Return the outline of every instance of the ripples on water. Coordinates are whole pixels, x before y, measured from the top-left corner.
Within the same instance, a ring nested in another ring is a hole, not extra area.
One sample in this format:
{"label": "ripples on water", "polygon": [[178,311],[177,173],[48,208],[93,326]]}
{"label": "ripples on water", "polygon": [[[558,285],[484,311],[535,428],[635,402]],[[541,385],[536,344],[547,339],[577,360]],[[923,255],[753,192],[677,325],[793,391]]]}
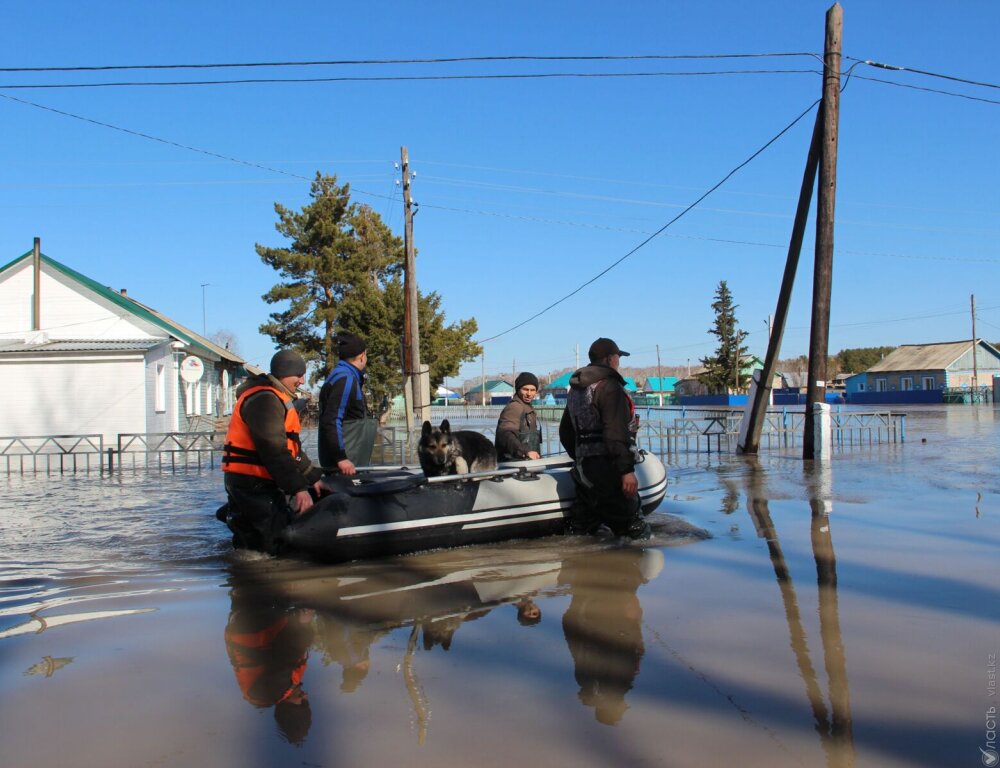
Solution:
{"label": "ripples on water", "polygon": [[[52,677],[69,687],[99,680],[100,668],[74,663],[74,654],[98,655],[105,640],[171,606],[173,621],[156,625],[162,635],[121,640],[123,663],[156,651],[156,664],[141,674],[162,699],[211,723],[224,712],[233,731],[254,730],[272,764],[304,761],[307,753],[290,754],[271,723],[242,719],[258,712],[239,694],[222,643],[247,620],[300,621],[313,655],[307,678],[316,717],[370,735],[372,718],[401,708],[410,728],[386,727],[385,744],[420,746],[413,759],[506,764],[440,745],[464,743],[470,733],[528,764],[550,739],[556,754],[596,765],[629,751],[649,764],[665,762],[661,734],[671,734],[670,757],[681,765],[707,765],[715,743],[746,765],[850,765],[857,749],[858,765],[937,765],[946,756],[967,753],[976,765],[983,667],[1000,634],[995,563],[1000,509],[1000,410],[959,407],[910,411],[905,442],[838,451],[825,474],[806,467],[794,454],[763,453],[758,461],[718,454],[685,456],[672,466],[665,509],[711,529],[716,540],[674,550],[662,521],[650,547],[630,548],[576,539],[519,543],[428,554],[392,561],[327,567],[232,554],[225,528],[213,516],[224,495],[219,471],[0,477],[0,651],[21,640],[15,666],[0,664],[0,698],[8,699],[32,680]],[[158,740],[155,723],[136,740],[142,756],[103,764],[199,764],[189,753],[149,750]],[[510,604],[532,596],[543,609],[541,625],[512,627]],[[0,732],[21,757],[33,753],[14,720]],[[67,729],[90,722],[82,709],[63,710],[48,700]],[[324,766],[322,725],[314,724],[308,762]],[[203,735],[202,747],[216,765],[234,750]],[[198,724],[163,721],[158,728],[197,740]],[[124,722],[140,693],[125,693],[111,711]],[[48,750],[71,765],[75,748],[68,742]],[[386,758],[364,735],[360,753]],[[624,743],[594,726],[632,734]],[[376,702],[342,696],[371,690]],[[832,510],[825,529],[815,510]],[[564,726],[585,740],[558,737]],[[508,719],[524,738],[510,740]]]}
{"label": "ripples on water", "polygon": [[16,476],[0,481],[0,635],[32,627],[79,609],[101,614],[100,603],[161,591],[159,584],[164,572],[218,570],[229,547],[212,513],[220,502],[219,473],[152,474],[127,472],[110,476],[98,474]]}

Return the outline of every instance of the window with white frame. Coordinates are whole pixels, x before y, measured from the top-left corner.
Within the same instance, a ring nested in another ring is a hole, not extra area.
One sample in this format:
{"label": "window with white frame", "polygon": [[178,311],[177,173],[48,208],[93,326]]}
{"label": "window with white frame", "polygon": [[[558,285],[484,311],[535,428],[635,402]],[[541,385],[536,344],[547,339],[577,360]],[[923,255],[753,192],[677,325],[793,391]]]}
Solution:
{"label": "window with white frame", "polygon": [[907,376],[902,378],[901,376],[900,387],[902,391],[913,391],[913,377]]}
{"label": "window with white frame", "polygon": [[154,408],[155,412],[162,413],[166,411],[166,368],[164,363],[157,363],[155,370],[154,395]]}
{"label": "window with white frame", "polygon": [[875,381],[875,392],[884,392],[888,391],[888,384],[887,379],[883,378],[877,378]]}
{"label": "window with white frame", "polygon": [[923,376],[922,379],[922,388],[925,390],[932,390],[936,389],[936,380],[934,376]]}

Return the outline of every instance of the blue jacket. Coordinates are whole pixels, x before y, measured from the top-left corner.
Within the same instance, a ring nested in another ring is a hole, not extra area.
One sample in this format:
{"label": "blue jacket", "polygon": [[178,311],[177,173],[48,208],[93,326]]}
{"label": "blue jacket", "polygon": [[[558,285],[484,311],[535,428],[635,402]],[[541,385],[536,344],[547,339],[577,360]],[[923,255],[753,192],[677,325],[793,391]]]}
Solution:
{"label": "blue jacket", "polygon": [[364,379],[363,373],[346,361],[341,360],[333,369],[321,389],[319,397],[319,456],[320,464],[325,467],[334,467],[340,461],[348,458],[344,444],[343,424],[345,420],[362,419],[369,415],[362,386]]}

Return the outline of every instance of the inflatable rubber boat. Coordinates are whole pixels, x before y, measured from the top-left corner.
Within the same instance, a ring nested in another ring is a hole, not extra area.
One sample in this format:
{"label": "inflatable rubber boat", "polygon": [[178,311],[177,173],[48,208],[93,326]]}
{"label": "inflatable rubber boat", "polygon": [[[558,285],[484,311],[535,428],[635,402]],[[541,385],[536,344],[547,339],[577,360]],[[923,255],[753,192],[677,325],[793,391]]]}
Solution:
{"label": "inflatable rubber boat", "polygon": [[[493,471],[427,478],[423,473],[406,468],[368,468],[353,478],[332,475],[325,480],[334,490],[286,527],[282,535],[288,551],[330,562],[335,562],[523,538],[535,538],[563,532],[565,515],[575,499],[575,486],[570,473],[573,461],[565,455],[503,464]],[[635,468],[643,512],[648,515],[660,504],[666,492],[666,469],[655,455],[642,452]]]}

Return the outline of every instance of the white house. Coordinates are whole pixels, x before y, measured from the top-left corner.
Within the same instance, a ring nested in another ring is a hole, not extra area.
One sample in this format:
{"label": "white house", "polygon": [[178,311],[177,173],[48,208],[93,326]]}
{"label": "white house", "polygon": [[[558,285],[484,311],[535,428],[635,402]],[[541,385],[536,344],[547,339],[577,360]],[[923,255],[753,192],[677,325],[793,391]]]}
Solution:
{"label": "white house", "polygon": [[245,376],[244,360],[126,295],[126,290],[115,291],[48,257],[30,251],[0,269],[0,369],[5,395],[0,406],[0,436],[29,436],[102,434],[106,445],[114,445],[119,433],[185,432],[206,429],[205,423],[231,411],[236,380]]}

